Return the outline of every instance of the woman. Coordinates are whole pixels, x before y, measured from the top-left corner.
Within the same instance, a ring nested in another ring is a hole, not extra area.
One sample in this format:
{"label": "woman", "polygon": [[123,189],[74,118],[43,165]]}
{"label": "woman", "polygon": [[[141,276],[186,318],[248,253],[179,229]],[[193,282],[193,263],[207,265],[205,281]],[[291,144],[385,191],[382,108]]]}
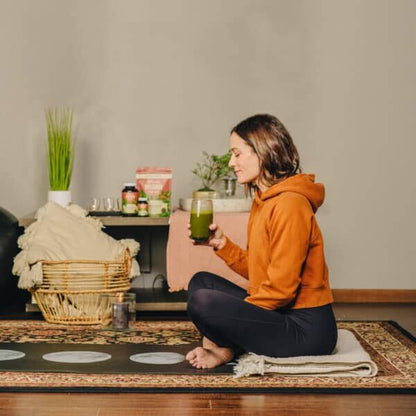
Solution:
{"label": "woman", "polygon": [[333,300],[328,282],[328,270],[325,262],[322,236],[314,215],[324,199],[324,186],[314,182],[314,175],[301,174],[298,152],[288,132],[280,121],[274,116],[263,114],[247,118],[232,129],[230,139],[231,158],[229,164],[234,169],[238,182],[245,185],[246,191],[255,193],[248,225],[248,250],[242,249],[229,240],[222,230],[213,223],[210,227],[212,236],[207,243],[230,268],[248,279],[249,286],[247,291],[216,275],[206,272],[200,272],[194,275],[189,285],[188,314],[203,336],[202,347],[197,347],[187,354],[186,358],[195,368],[212,368],[231,361],[237,353],[248,352],[275,357],[330,354],[336,345],[337,337],[336,323],[331,304]]}

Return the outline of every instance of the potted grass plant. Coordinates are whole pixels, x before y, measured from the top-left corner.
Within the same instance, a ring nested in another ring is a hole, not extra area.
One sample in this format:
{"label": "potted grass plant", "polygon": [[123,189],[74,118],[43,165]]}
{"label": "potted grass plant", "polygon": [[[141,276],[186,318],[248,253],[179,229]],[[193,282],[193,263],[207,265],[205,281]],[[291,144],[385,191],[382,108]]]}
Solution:
{"label": "potted grass plant", "polygon": [[54,108],[45,110],[48,144],[48,154],[49,176],[50,189],[48,193],[48,201],[53,201],[65,207],[71,202],[71,194],[70,187],[75,151],[75,142],[72,137],[72,130],[73,110],[69,108]]}

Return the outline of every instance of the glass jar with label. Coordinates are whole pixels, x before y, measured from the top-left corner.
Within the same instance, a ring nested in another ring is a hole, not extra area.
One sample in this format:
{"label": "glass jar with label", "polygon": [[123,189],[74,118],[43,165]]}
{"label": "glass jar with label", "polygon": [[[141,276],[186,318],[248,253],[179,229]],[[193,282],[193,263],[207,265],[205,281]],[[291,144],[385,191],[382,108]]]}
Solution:
{"label": "glass jar with label", "polygon": [[149,200],[149,204],[148,209],[150,218],[151,217],[161,217],[163,211],[164,205],[163,201],[159,200],[151,200],[153,199]]}
{"label": "glass jar with label", "polygon": [[137,216],[137,208],[139,193],[134,183],[125,183],[122,192],[122,216]]}
{"label": "glass jar with label", "polygon": [[138,202],[138,208],[137,215],[140,217],[145,217],[149,216],[148,206],[148,202],[146,197],[139,197]]}

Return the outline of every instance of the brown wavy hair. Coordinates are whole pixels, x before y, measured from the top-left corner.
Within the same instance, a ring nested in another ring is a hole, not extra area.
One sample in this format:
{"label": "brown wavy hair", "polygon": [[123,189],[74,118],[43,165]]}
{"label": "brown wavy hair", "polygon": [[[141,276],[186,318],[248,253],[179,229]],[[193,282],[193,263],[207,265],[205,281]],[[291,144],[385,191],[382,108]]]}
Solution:
{"label": "brown wavy hair", "polygon": [[[299,154],[288,131],[277,117],[267,114],[259,114],[250,117],[242,121],[231,130],[231,133],[235,133],[245,141],[253,150],[257,155],[260,161],[260,167],[259,182],[263,183],[270,186],[296,174],[301,172]],[[249,192],[256,188],[256,184],[247,184],[245,190]]]}

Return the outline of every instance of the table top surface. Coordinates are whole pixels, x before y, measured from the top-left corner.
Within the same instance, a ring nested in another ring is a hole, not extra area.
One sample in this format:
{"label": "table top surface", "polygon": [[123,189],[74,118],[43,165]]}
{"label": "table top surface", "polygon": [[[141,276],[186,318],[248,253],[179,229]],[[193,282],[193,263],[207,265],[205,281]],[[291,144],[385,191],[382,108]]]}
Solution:
{"label": "table top surface", "polygon": [[[101,214],[96,216],[90,214],[91,217],[99,219],[102,222],[104,226],[169,226],[170,222],[170,217],[137,217],[139,216],[128,217],[120,215],[110,215],[108,216]],[[26,227],[35,222],[35,213],[33,212],[20,218],[19,219],[19,226]],[[249,215],[249,212],[244,212],[216,212],[216,214],[224,217],[231,216],[240,216],[245,217]],[[171,214],[183,216],[189,216],[189,211],[175,208]]]}
{"label": "table top surface", "polygon": [[[97,218],[106,226],[168,226],[170,217],[131,217],[117,216],[111,215],[113,216],[92,216],[93,218]],[[19,219],[19,226],[26,227],[35,222],[35,214],[31,213]]]}

